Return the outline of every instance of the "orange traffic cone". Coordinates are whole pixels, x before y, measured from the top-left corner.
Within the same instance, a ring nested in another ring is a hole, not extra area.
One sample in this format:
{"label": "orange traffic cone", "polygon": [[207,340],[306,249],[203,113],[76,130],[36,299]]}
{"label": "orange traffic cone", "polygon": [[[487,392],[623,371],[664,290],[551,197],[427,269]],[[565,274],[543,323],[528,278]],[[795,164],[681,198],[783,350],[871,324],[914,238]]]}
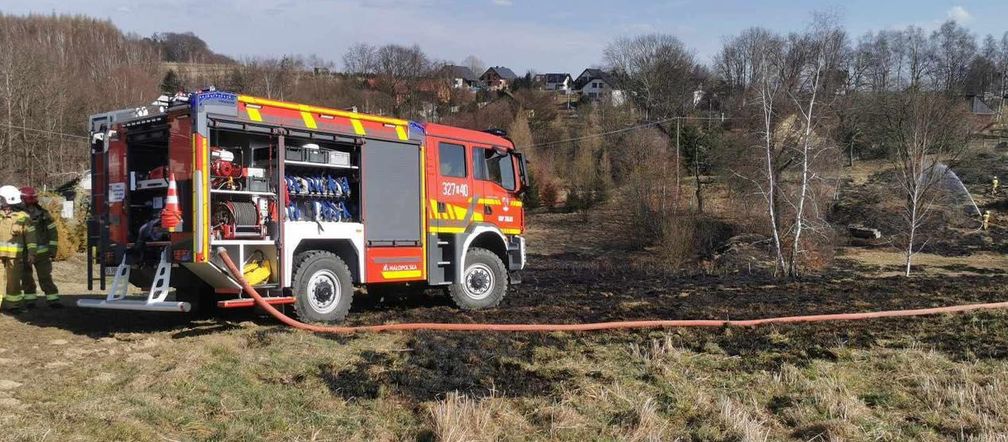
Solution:
{"label": "orange traffic cone", "polygon": [[161,224],[162,228],[166,229],[170,232],[175,232],[181,223],[182,219],[182,215],[179,204],[176,181],[173,172],[170,172],[168,179],[168,188],[164,206],[161,212]]}

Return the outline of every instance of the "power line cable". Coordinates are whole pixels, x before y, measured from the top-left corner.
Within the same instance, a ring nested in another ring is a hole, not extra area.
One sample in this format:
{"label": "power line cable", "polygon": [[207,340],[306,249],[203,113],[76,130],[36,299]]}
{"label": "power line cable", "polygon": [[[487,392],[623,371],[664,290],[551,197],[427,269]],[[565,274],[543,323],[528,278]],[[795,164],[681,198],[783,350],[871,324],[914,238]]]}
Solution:
{"label": "power line cable", "polygon": [[732,117],[674,117],[665,119],[629,127],[611,131],[579,137],[561,140],[521,147],[522,149],[549,146],[571,142],[596,138],[621,133],[638,130],[678,120],[723,120],[736,119]]}
{"label": "power line cable", "polygon": [[53,131],[20,126],[8,124],[0,124],[0,127],[22,130],[28,132],[32,132],[41,133],[59,136],[63,137],[81,139],[85,140],[89,137],[78,135],[72,134]]}

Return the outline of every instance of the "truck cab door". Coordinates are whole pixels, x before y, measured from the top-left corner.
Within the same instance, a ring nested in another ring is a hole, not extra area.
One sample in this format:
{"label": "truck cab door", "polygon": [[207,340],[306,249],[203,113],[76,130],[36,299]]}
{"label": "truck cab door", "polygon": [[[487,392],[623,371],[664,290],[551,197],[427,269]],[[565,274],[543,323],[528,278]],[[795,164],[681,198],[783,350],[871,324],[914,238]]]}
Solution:
{"label": "truck cab door", "polygon": [[473,173],[470,167],[471,159],[468,145],[462,141],[434,139],[430,148],[428,171],[430,178],[428,182],[428,218],[430,222],[429,231],[433,233],[463,233],[472,219],[477,197],[474,192]]}
{"label": "truck cab door", "polygon": [[505,234],[516,234],[520,231],[523,221],[522,217],[521,202],[517,197],[518,181],[516,160],[513,155],[503,149],[486,146],[474,146],[472,150],[472,159],[475,178],[475,189],[479,196],[478,210],[480,221],[495,225]]}

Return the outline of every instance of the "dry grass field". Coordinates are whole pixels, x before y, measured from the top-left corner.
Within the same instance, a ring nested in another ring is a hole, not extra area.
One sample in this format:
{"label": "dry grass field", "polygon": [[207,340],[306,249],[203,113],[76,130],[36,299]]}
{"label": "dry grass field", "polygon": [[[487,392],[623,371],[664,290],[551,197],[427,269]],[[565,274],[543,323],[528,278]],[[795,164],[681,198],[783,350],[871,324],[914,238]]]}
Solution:
{"label": "dry grass field", "polygon": [[[605,440],[866,440],[991,440],[1008,436],[1008,313],[996,312],[863,322],[774,327],[569,334],[398,333],[325,336],[293,331],[249,311],[229,313],[213,320],[191,321],[178,315],[40,308],[17,317],[0,315],[0,439],[13,440]],[[682,276],[620,264],[618,253],[607,259],[592,256],[592,240],[570,236],[570,251],[534,255],[526,279],[497,310],[462,314],[436,293],[400,304],[356,307],[349,323],[360,324],[389,321],[562,322],[650,318],[731,318],[927,306],[1003,299],[1007,265],[995,254],[963,264],[960,258],[927,257],[927,267],[956,270],[925,273],[911,280],[886,275],[893,255],[850,248],[838,257],[861,271],[825,275],[790,283],[743,276]],[[532,241],[577,220],[574,215],[550,214],[533,218]],[[58,264],[59,279],[67,293],[82,289],[80,260]]]}

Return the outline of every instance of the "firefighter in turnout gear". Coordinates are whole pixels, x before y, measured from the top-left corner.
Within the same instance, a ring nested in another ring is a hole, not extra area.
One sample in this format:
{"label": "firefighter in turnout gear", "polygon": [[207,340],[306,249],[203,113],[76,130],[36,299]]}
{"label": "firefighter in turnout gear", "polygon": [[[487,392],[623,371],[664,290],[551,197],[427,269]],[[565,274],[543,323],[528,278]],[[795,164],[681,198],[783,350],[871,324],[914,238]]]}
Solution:
{"label": "firefighter in turnout gear", "polygon": [[28,308],[33,308],[37,297],[35,281],[33,277],[33,268],[38,277],[38,283],[46,297],[46,301],[53,309],[62,307],[58,294],[58,289],[52,278],[52,262],[57,253],[58,239],[55,221],[47,210],[38,205],[38,199],[34,188],[26,186],[20,189],[24,211],[30,218],[32,227],[34,227],[37,243],[36,256],[33,263],[27,263],[22,278],[22,288],[24,292],[24,302]]}
{"label": "firefighter in turnout gear", "polygon": [[34,260],[36,251],[36,245],[34,228],[31,224],[29,216],[15,207],[21,203],[21,193],[15,186],[0,186],[0,258],[2,262],[6,280],[6,289],[0,302],[0,307],[16,312],[22,308],[23,298],[21,283],[21,274],[24,270],[27,262]]}

